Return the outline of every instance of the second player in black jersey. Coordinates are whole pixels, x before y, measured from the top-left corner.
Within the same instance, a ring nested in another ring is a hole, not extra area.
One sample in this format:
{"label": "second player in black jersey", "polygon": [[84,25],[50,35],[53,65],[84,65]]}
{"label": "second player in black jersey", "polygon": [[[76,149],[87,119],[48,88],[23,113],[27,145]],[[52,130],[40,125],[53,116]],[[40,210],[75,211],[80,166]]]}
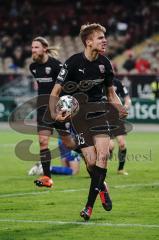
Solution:
{"label": "second player in black jersey", "polygon": [[[52,106],[55,98],[59,97],[62,90],[63,90],[65,94],[81,94],[83,96],[88,98],[88,103],[91,102],[97,106],[103,96],[102,88],[105,87],[108,101],[112,102],[118,110],[120,115],[126,116],[127,114],[115,92],[113,86],[113,71],[109,60],[100,54],[100,52],[104,51],[106,47],[105,28],[99,24],[92,24],[82,25],[80,33],[81,39],[84,45],[84,52],[72,56],[66,61],[57,78],[57,81],[52,91],[50,99],[50,109],[52,112],[52,117],[60,121],[65,121],[69,116],[62,113],[56,113],[55,109]],[[80,214],[86,221],[90,218],[95,201],[99,192],[103,208],[109,212],[112,208],[112,203],[108,191],[106,183],[104,182],[107,170],[107,161],[109,154],[110,137],[104,133],[97,133],[93,136],[86,131],[87,123],[87,119],[83,117],[82,122],[77,119],[73,124],[76,130],[78,129],[78,134],[80,138],[82,133],[81,150],[85,159],[87,169],[90,175],[91,181],[87,202],[84,209],[83,209]],[[96,115],[94,119],[94,124],[96,124]],[[87,145],[82,143],[87,142]],[[89,139],[86,138],[90,135]]]}
{"label": "second player in black jersey", "polygon": [[[50,94],[55,83],[57,77],[59,73],[62,66],[61,62],[51,56],[48,56],[47,60],[46,58],[46,62],[42,63],[37,62],[37,60],[30,64],[30,70],[32,74],[34,77],[34,82],[35,80],[38,86],[38,95],[45,94]],[[33,51],[33,57],[35,53]]]}
{"label": "second player in black jersey", "polygon": [[[118,135],[116,138],[118,145],[119,145],[118,156],[119,163],[117,173],[121,175],[128,175],[128,172],[124,169],[126,160],[127,147],[126,146],[125,134],[121,135]],[[131,99],[128,92],[127,88],[122,84],[120,80],[115,77],[113,80],[114,87],[114,91],[115,89],[117,95],[124,101],[124,106],[128,111],[131,105]],[[111,139],[110,144],[110,158],[114,157],[113,156],[113,151],[115,146],[114,141],[115,140]]]}
{"label": "second player in black jersey", "polygon": [[42,186],[51,187],[53,183],[51,177],[50,167],[51,157],[51,153],[48,146],[50,137],[54,128],[56,128],[61,136],[62,141],[67,147],[74,148],[75,144],[70,134],[65,126],[65,123],[61,123],[51,120],[50,112],[48,106],[49,100],[49,96],[54,85],[58,74],[61,68],[62,64],[58,60],[54,58],[52,53],[54,53],[55,49],[49,46],[48,41],[42,37],[38,37],[32,40],[32,56],[33,62],[30,66],[30,70],[35,80],[38,87],[37,110],[37,126],[39,139],[40,153],[40,158],[43,168],[44,176],[34,181],[37,186]]}

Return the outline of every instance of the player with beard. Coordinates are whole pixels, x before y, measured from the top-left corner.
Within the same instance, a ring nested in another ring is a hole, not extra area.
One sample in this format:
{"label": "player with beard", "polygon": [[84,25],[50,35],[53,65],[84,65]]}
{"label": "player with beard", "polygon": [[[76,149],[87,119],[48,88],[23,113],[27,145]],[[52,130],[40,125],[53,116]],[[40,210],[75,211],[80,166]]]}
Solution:
{"label": "player with beard", "polygon": [[60,71],[62,65],[61,62],[56,59],[55,56],[57,52],[55,47],[51,47],[46,39],[40,36],[33,39],[32,44],[32,56],[33,62],[30,66],[30,70],[35,80],[38,87],[37,110],[37,128],[39,141],[40,151],[40,160],[42,165],[44,176],[43,176],[33,182],[38,186],[51,187],[53,183],[51,176],[50,168],[51,158],[51,153],[48,146],[50,137],[53,132],[53,128],[57,128],[56,129],[60,135],[63,142],[68,148],[75,148],[75,143],[69,132],[65,126],[65,123],[60,123],[52,120],[50,114],[48,106],[49,100],[49,96],[55,83],[57,77]]}

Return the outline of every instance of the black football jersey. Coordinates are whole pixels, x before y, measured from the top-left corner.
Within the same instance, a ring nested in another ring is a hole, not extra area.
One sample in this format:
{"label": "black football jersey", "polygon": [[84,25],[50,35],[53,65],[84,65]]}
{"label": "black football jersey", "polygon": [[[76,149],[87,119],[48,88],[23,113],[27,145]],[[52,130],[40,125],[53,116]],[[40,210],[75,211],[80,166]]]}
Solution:
{"label": "black football jersey", "polygon": [[103,90],[102,92],[103,87],[107,88],[113,85],[112,81],[114,76],[112,67],[110,62],[105,56],[101,55],[99,55],[97,59],[93,61],[89,61],[85,56],[84,53],[78,53],[69,58],[62,67],[57,79],[56,83],[62,84],[63,88],[63,92],[66,94],[72,95],[76,93],[82,92],[88,95],[88,101],[97,101],[101,100],[103,95]]}
{"label": "black football jersey", "polygon": [[121,98],[124,98],[129,95],[127,88],[121,83],[121,81],[116,78],[113,79],[113,83],[115,90],[116,94]]}
{"label": "black football jersey", "polygon": [[59,73],[62,66],[61,62],[54,58],[49,56],[48,60],[46,63],[40,64],[36,62],[31,63],[30,68],[30,70],[31,72],[38,84],[38,95],[45,94],[50,94],[53,88],[57,77]]}

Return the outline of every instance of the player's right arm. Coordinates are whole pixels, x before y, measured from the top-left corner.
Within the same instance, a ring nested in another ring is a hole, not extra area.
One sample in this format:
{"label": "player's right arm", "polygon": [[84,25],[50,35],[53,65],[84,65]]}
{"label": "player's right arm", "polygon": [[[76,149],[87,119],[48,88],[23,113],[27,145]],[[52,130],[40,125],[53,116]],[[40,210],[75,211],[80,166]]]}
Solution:
{"label": "player's right arm", "polygon": [[69,81],[71,73],[71,65],[70,60],[67,60],[66,62],[61,69],[57,77],[56,83],[55,84],[53,88],[50,96],[49,105],[51,116],[54,120],[60,121],[64,121],[69,117],[68,113],[67,115],[63,112],[57,112],[56,110],[56,106],[59,99],[59,97],[63,89],[64,82]]}
{"label": "player's right arm", "polygon": [[66,117],[69,117],[67,116],[62,112],[58,112],[57,114],[56,107],[57,103],[59,99],[60,94],[62,90],[62,86],[58,83],[57,82],[54,86],[54,88],[52,90],[49,101],[49,105],[51,116],[54,120],[59,121],[65,121]]}
{"label": "player's right arm", "polygon": [[29,69],[33,77],[34,77],[33,82],[34,90],[38,90],[38,85],[37,81],[35,81],[36,76],[35,72],[36,74],[35,67],[36,69],[35,64],[36,63],[31,63],[29,67]]}

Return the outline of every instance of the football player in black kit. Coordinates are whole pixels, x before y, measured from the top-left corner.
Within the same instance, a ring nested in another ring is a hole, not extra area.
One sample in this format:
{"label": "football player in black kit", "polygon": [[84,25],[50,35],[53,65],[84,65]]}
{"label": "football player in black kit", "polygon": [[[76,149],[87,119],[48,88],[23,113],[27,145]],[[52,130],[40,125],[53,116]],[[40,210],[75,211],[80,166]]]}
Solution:
{"label": "football player in black kit", "polygon": [[[101,101],[103,94],[102,89],[105,85],[108,101],[112,102],[122,117],[127,116],[127,112],[122,105],[120,100],[116,94],[113,87],[113,71],[109,60],[100,54],[100,52],[105,50],[107,42],[105,36],[105,28],[99,24],[94,23],[81,26],[80,34],[84,47],[84,52],[79,53],[74,55],[67,60],[63,66],[57,78],[57,80],[50,97],[50,109],[53,120],[64,121],[69,117],[67,113],[65,116],[62,112],[57,113],[54,106],[54,99],[58,98],[62,90],[67,94],[82,93],[84,92],[88,98],[88,103],[92,102],[96,104]],[[87,170],[89,173],[91,180],[87,203],[84,208],[80,213],[80,216],[85,220],[89,220],[90,216],[91,216],[93,207],[98,194],[99,193],[103,208],[109,212],[112,208],[112,202],[108,192],[108,187],[104,181],[106,176],[107,168],[107,162],[109,155],[109,150],[110,138],[108,134],[98,133],[93,136],[86,131],[87,119],[81,118],[82,124],[79,120],[73,122],[74,127],[78,134],[82,153],[85,159]],[[78,127],[82,128],[77,132]],[[76,119],[75,115],[72,119]]]}
{"label": "football player in black kit", "polygon": [[33,62],[30,66],[30,70],[35,79],[38,86],[37,114],[37,127],[39,139],[40,153],[40,158],[42,165],[44,176],[34,181],[34,183],[38,186],[52,187],[53,182],[51,178],[50,168],[51,158],[51,153],[48,147],[50,137],[53,131],[53,128],[56,128],[61,136],[63,142],[68,148],[74,147],[75,143],[67,129],[65,128],[65,124],[53,121],[53,119],[50,123],[51,117],[46,119],[46,115],[49,115],[49,109],[48,105],[49,101],[49,96],[55,83],[55,81],[60,70],[62,65],[61,62],[54,58],[56,49],[54,47],[50,47],[48,42],[45,38],[41,37],[36,37],[32,42],[32,56]]}
{"label": "football player in black kit", "polygon": [[[117,173],[121,175],[128,175],[127,170],[126,172],[124,168],[125,164],[127,150],[126,146],[125,135],[118,135],[120,136],[116,136],[117,141],[119,146],[118,155],[119,164],[118,168]],[[127,110],[129,110],[131,105],[131,99],[128,92],[127,88],[122,84],[120,80],[115,77],[114,77],[113,81],[114,87],[115,90],[117,95],[124,100],[124,105]],[[112,158],[114,147],[115,146],[114,143],[113,139],[111,139],[110,144],[110,158]]]}

